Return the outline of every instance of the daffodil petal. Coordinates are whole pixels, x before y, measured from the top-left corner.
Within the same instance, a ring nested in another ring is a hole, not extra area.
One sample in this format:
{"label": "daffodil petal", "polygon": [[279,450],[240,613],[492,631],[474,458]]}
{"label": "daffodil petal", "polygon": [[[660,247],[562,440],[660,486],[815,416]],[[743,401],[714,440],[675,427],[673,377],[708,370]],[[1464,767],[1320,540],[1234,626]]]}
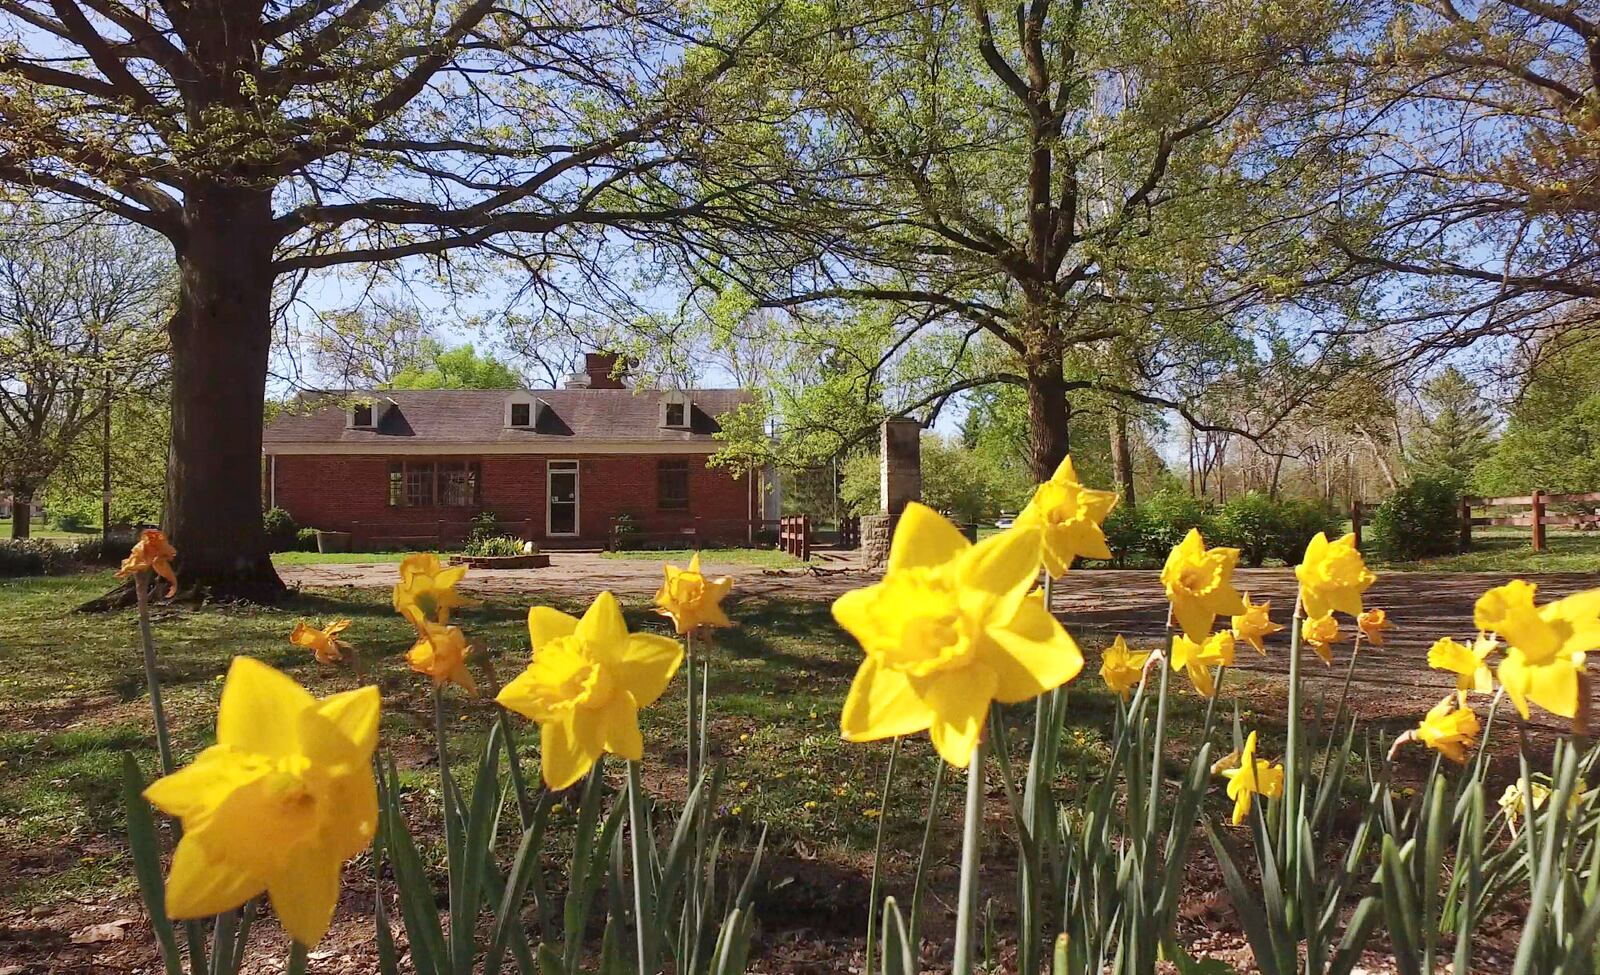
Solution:
{"label": "daffodil petal", "polygon": [[968,768],[973,751],[983,730],[997,682],[996,674],[981,664],[937,673],[922,682],[921,694],[935,712],[929,730],[935,748],[944,760],[953,767]]}
{"label": "daffodil petal", "polygon": [[1578,710],[1579,690],[1576,670],[1569,661],[1558,658],[1554,663],[1530,668],[1530,675],[1528,695],[1529,700],[1555,715],[1568,719],[1574,718]]}
{"label": "daffodil petal", "polygon": [[266,881],[215,857],[196,835],[186,835],[179,843],[174,853],[166,884],[165,910],[169,918],[181,920],[209,917],[238,907],[266,888]]}
{"label": "daffodil petal", "polygon": [[1210,635],[1217,615],[1202,605],[1192,602],[1184,601],[1173,604],[1173,614],[1179,626],[1187,637],[1197,643],[1202,643]]}
{"label": "daffodil petal", "polygon": [[1530,714],[1527,702],[1527,697],[1532,683],[1528,668],[1519,653],[1512,652],[1507,654],[1500,662],[1497,672],[1500,681],[1522,718],[1526,720]]}
{"label": "daffodil petal", "polygon": [[869,657],[861,665],[849,691],[841,715],[841,734],[849,741],[868,741],[910,734],[928,729],[934,717],[932,709],[915,691],[909,678],[903,673],[881,666],[876,659]]}
{"label": "daffodil petal", "polygon": [[632,634],[627,639],[621,658],[610,665],[610,672],[622,687],[632,695],[638,707],[647,707],[657,700],[674,677],[684,658],[684,648],[677,640],[654,634]]}
{"label": "daffodil petal", "polygon": [[626,640],[628,636],[625,620],[616,597],[610,591],[603,591],[595,599],[578,623],[575,632],[578,637],[591,647],[600,648],[617,645]]}
{"label": "daffodil petal", "polygon": [[171,815],[179,817],[203,816],[215,810],[237,789],[259,777],[265,770],[240,762],[230,748],[223,746],[212,746],[204,751],[189,765],[154,781],[143,792],[144,798],[157,808]]}
{"label": "daffodil petal", "polygon": [[363,759],[369,758],[376,745],[379,723],[381,697],[377,686],[367,686],[354,690],[335,694],[316,702],[315,711],[336,726],[353,744]]}
{"label": "daffodil petal", "polygon": [[945,564],[972,546],[952,523],[925,505],[912,501],[907,505],[895,529],[886,571],[922,566],[932,567]]}
{"label": "daffodil petal", "polygon": [[546,784],[551,790],[558,791],[571,787],[591,769],[597,755],[582,748],[571,724],[566,721],[549,721],[541,724],[541,772]]}
{"label": "daffodil petal", "polygon": [[638,723],[638,708],[630,694],[625,692],[615,694],[605,706],[594,711],[593,718],[602,732],[601,744],[604,750],[630,761],[641,761],[643,757],[643,742]]}
{"label": "daffodil petal", "polygon": [[1081,672],[1084,662],[1081,651],[1071,637],[1045,608],[1041,598],[1025,598],[1010,625],[990,629],[993,652],[983,654],[982,662],[994,672],[997,679],[993,697],[1004,703],[1015,703],[1030,699],[1073,680]]}
{"label": "daffodil petal", "polygon": [[341,862],[331,857],[311,856],[296,859],[280,874],[269,879],[268,892],[270,900],[284,930],[301,944],[310,947],[319,943],[330,925],[338,899]]}
{"label": "daffodil petal", "polygon": [[870,607],[877,602],[884,588],[881,582],[860,588],[847,591],[834,600],[831,607],[832,615],[841,628],[865,645],[875,628]]}
{"label": "daffodil petal", "polygon": [[997,602],[992,612],[998,618],[1005,619],[1016,612],[1017,606],[1030,590],[1037,578],[1042,559],[1041,534],[1037,528],[1013,527],[979,543],[968,551],[960,564],[959,581],[966,588],[996,597]]}
{"label": "daffodil petal", "polygon": [[217,719],[217,743],[249,752],[277,756],[294,754],[298,747],[294,734],[299,714],[314,704],[312,696],[291,678],[254,658],[240,656],[233,658],[225,681]]}
{"label": "daffodil petal", "polygon": [[579,625],[579,620],[575,617],[548,607],[536,606],[529,609],[528,624],[531,647],[536,650],[555,639],[573,634]]}

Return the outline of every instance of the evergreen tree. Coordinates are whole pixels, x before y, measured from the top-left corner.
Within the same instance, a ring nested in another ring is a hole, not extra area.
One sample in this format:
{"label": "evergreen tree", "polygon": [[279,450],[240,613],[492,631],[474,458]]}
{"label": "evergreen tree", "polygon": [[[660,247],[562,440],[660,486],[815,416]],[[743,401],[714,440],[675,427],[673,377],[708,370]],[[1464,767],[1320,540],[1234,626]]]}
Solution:
{"label": "evergreen tree", "polygon": [[1411,458],[1412,472],[1442,478],[1464,486],[1471,477],[1475,466],[1488,455],[1493,445],[1495,420],[1492,409],[1482,396],[1477,386],[1455,367],[1449,367],[1426,383],[1422,389],[1422,415]]}

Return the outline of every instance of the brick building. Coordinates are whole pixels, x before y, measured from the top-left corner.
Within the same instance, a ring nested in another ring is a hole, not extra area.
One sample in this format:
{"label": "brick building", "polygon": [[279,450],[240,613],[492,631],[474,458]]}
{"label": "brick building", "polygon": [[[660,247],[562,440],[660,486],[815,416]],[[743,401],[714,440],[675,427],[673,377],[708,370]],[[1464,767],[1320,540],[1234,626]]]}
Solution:
{"label": "brick building", "polygon": [[480,512],[493,512],[505,531],[548,547],[602,545],[619,517],[627,514],[644,538],[739,542],[749,539],[763,515],[762,478],[706,465],[717,448],[718,418],[750,398],[746,391],[721,389],[669,391],[633,389],[612,377],[613,358],[591,354],[586,369],[558,390],[420,390],[307,394],[267,426],[264,435],[266,504],[286,509],[303,526],[352,533],[357,548],[459,541]]}

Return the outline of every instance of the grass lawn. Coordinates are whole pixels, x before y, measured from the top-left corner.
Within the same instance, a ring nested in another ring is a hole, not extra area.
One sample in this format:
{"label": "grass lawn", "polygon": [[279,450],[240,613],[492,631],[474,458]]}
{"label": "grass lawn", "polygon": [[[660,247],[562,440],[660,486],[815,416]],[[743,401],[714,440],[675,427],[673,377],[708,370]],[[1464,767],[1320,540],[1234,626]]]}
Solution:
{"label": "grass lawn", "polygon": [[1475,530],[1472,548],[1467,552],[1413,561],[1388,563],[1372,558],[1373,567],[1381,571],[1495,572],[1531,573],[1546,572],[1600,572],[1600,532],[1547,531],[1545,551],[1535,553],[1532,548],[1529,530],[1524,527]]}
{"label": "grass lawn", "polygon": [[331,564],[387,563],[397,563],[413,552],[353,552],[327,553],[294,551],[276,553],[271,557],[275,565],[280,566]]}
{"label": "grass lawn", "polygon": [[[742,548],[715,548],[698,550],[704,561],[718,562],[774,568],[795,567],[806,563],[776,549]],[[643,550],[609,551],[602,553],[602,557],[608,559],[675,563],[685,565],[696,551],[691,549],[673,549],[669,550]]]}
{"label": "grass lawn", "polygon": [[[92,528],[79,532],[62,531],[50,527],[46,524],[37,521],[30,525],[31,537],[49,540],[74,541],[98,536],[99,532],[98,528]],[[11,538],[12,520],[8,518],[0,519],[0,538]]]}
{"label": "grass lawn", "polygon": [[[121,842],[117,773],[120,751],[132,749],[148,773],[154,773],[154,749],[133,611],[86,615],[64,610],[108,589],[109,572],[4,581],[0,594],[0,852],[0,871],[15,875],[0,891],[0,905],[30,906],[133,890]],[[885,812],[880,790],[889,744],[845,744],[838,735],[840,710],[861,652],[832,622],[826,603],[746,598],[727,607],[738,624],[704,650],[711,663],[713,756],[726,770],[721,808],[731,845],[748,847],[764,824],[774,853],[814,862],[822,878],[810,888],[818,892],[863,883],[878,815]],[[348,635],[384,694],[383,740],[416,788],[436,788],[428,684],[404,665],[411,631],[390,609],[388,593],[341,589],[302,591],[280,608],[160,608],[153,621],[166,701],[181,761],[211,742],[222,675],[232,655],[248,654],[285,669],[320,695],[355,686],[349,670],[321,667],[286,638],[297,619],[352,618]],[[1086,646],[1088,663],[1075,689],[1061,769],[1094,768],[1108,747],[1115,703],[1095,675],[1099,646]],[[896,801],[888,809],[889,847],[901,869],[914,857],[924,824],[935,757],[924,735],[907,739]],[[684,795],[681,678],[644,716],[647,782],[671,803]],[[527,659],[526,604],[493,598],[457,618],[470,635],[487,640],[502,680],[518,672]],[[472,700],[449,691],[452,763],[465,773],[495,712],[487,699]],[[939,856],[954,857],[961,791],[959,776],[949,779],[939,820],[951,826]],[[1200,714],[1195,696],[1186,693],[1174,696],[1175,741],[1195,736]],[[626,607],[631,627],[666,633],[666,622],[638,601]],[[1008,711],[1020,759],[1032,711],[1021,705]],[[535,762],[530,731],[522,751],[531,775]]]}

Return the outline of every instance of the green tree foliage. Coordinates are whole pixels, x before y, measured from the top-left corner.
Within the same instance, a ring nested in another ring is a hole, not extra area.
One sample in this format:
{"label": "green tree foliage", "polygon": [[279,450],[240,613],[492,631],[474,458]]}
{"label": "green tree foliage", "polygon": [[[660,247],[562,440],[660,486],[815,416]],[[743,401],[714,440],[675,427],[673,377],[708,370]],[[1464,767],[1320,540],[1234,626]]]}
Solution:
{"label": "green tree foliage", "polygon": [[448,349],[431,342],[426,352],[426,364],[409,366],[395,375],[388,385],[392,389],[519,389],[525,385],[523,379],[508,365],[487,354],[479,354],[471,343]]}
{"label": "green tree foliage", "polygon": [[1455,367],[1449,367],[1427,381],[1421,391],[1422,408],[1417,435],[1413,439],[1410,463],[1414,472],[1431,478],[1448,480],[1461,487],[1468,483],[1475,467],[1489,452],[1493,444],[1495,420],[1491,407],[1474,383]]}
{"label": "green tree foliage", "polygon": [[[1017,512],[1031,494],[1033,485],[1025,469],[1013,464],[997,464],[992,456],[937,434],[924,434],[921,445],[922,502],[964,524],[991,520],[1003,511]],[[852,514],[871,514],[880,510],[880,462],[876,452],[861,451],[851,455],[843,466],[841,499]]]}
{"label": "green tree foliage", "polygon": [[1380,552],[1392,559],[1413,559],[1445,554],[1456,550],[1459,539],[1458,517],[1461,494],[1459,482],[1452,478],[1421,475],[1402,487],[1385,500],[1374,513],[1371,524]]}
{"label": "green tree foliage", "polygon": [[1590,330],[1545,343],[1511,411],[1504,433],[1474,474],[1474,490],[1485,495],[1521,495],[1537,489],[1549,492],[1573,493],[1600,490],[1600,360],[1595,353],[1600,335]]}

